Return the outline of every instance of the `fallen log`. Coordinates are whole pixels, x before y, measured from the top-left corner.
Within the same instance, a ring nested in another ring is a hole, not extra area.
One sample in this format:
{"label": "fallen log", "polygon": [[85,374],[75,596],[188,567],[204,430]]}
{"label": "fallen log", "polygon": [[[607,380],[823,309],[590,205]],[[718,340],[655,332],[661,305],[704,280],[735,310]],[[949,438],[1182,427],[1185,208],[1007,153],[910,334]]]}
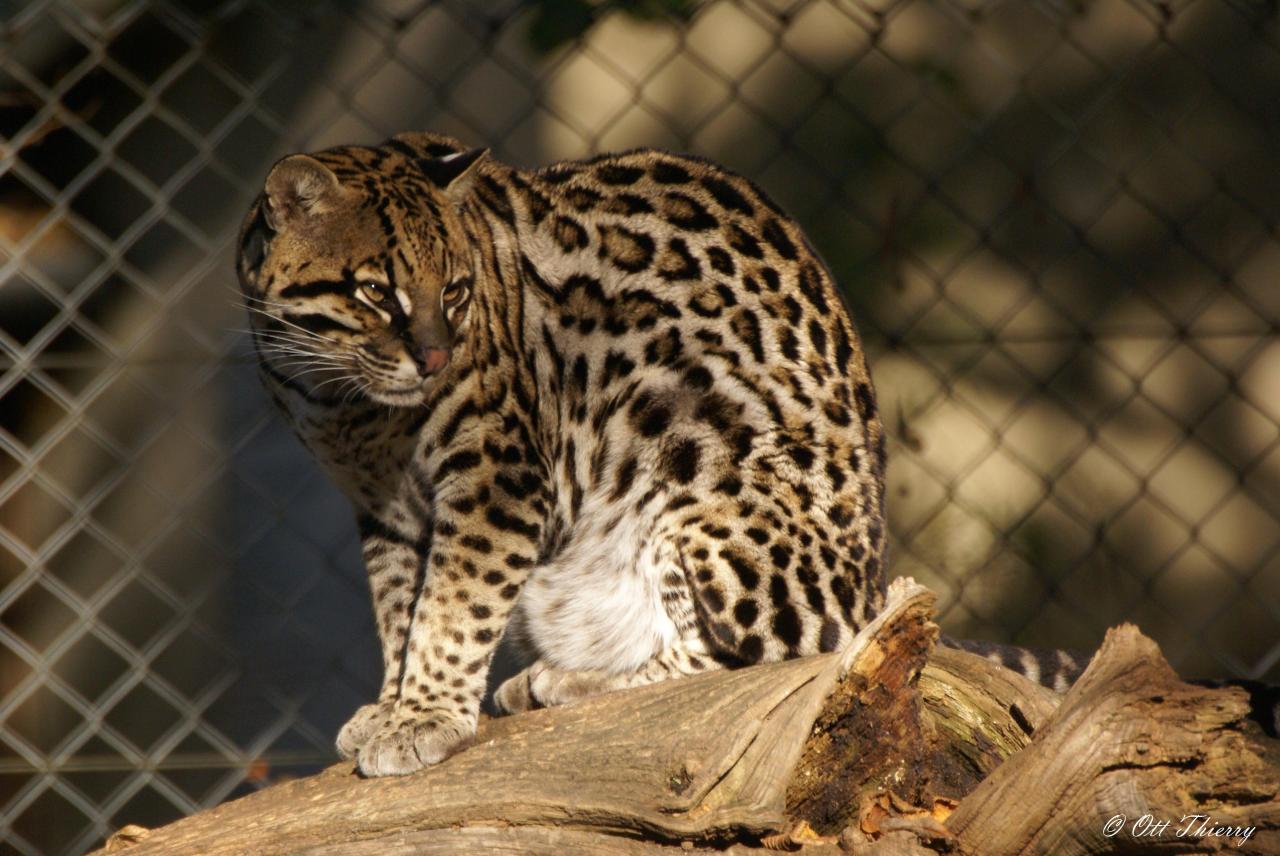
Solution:
{"label": "fallen log", "polygon": [[1151,643],[1130,627],[1113,632],[1081,680],[1064,699],[982,658],[935,646],[934,595],[908,579],[893,583],[885,611],[840,653],[689,678],[602,696],[579,704],[483,722],[474,744],[437,767],[403,778],[362,780],[348,762],[306,779],[287,782],[152,831],[133,829],[98,852],[149,854],[394,854],[405,853],[654,854],[684,852],[752,853],[802,849],[806,854],[1057,853],[1172,852],[1192,839],[1109,832],[1112,816],[1171,818],[1195,809],[1230,824],[1253,826],[1241,852],[1280,852],[1280,774],[1276,746],[1244,723],[1248,703],[1240,691],[1199,689],[1179,682]]}

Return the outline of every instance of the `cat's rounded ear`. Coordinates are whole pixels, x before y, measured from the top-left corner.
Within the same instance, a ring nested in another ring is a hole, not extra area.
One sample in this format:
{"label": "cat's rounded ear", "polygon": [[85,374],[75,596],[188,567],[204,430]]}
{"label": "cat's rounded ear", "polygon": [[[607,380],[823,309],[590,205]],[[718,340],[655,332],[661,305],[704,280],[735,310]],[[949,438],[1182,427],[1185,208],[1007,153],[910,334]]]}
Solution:
{"label": "cat's rounded ear", "polygon": [[406,145],[416,153],[414,157],[427,159],[440,157],[451,154],[465,151],[469,148],[465,143],[453,137],[438,133],[421,131],[412,131],[396,133],[388,143],[404,153],[403,145]]}
{"label": "cat's rounded ear", "polygon": [[312,157],[302,154],[286,156],[273,167],[265,182],[266,203],[264,212],[271,229],[278,231],[307,217],[331,210],[336,207],[341,195],[341,186],[333,172]]}
{"label": "cat's rounded ear", "polygon": [[465,198],[473,185],[481,164],[487,159],[490,151],[486,148],[476,148],[447,155],[441,157],[419,159],[417,164],[424,174],[454,202],[459,203]]}

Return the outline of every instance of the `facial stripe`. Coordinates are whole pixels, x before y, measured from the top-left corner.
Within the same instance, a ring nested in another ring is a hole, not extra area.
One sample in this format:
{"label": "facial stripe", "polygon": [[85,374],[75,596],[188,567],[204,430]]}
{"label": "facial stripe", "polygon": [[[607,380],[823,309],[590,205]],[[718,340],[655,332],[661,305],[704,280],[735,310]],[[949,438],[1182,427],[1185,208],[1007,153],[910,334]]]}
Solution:
{"label": "facial stripe", "polygon": [[327,333],[336,332],[352,333],[360,331],[347,325],[328,315],[316,313],[302,313],[284,312],[283,316],[285,320],[316,334],[322,335]]}
{"label": "facial stripe", "polygon": [[334,280],[316,280],[311,282],[299,283],[293,283],[284,287],[278,295],[283,298],[313,298],[326,295],[345,295],[349,293],[350,285],[344,281]]}

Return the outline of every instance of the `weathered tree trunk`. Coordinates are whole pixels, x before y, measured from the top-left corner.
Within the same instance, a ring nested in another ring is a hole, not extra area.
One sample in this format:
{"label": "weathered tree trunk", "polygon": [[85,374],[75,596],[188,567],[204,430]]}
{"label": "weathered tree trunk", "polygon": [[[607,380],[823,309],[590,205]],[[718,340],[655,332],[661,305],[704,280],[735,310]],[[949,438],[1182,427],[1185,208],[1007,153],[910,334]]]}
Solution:
{"label": "weathered tree trunk", "polygon": [[[933,595],[910,580],[894,582],[886,611],[843,652],[692,678],[606,695],[577,705],[484,722],[474,745],[435,768],[404,778],[364,780],[346,763],[309,778],[281,784],[150,832],[136,830],[109,843],[106,851],[148,854],[577,854],[740,853],[803,848],[806,853],[930,854],[1207,852],[1240,843],[1240,852],[1280,853],[1280,771],[1275,743],[1246,727],[1247,701],[1239,690],[1201,690],[1178,681],[1152,643],[1129,626],[1112,632],[1078,684],[1062,698],[978,657],[934,646]],[[1207,815],[1213,827],[1254,827],[1231,838],[1176,836],[1188,814]],[[1171,822],[1160,836],[1138,819]]]}
{"label": "weathered tree trunk", "polygon": [[[1265,749],[1243,724],[1249,712],[1247,696],[1240,690],[1205,690],[1182,682],[1162,658],[1156,645],[1130,624],[1110,631],[1091,664],[1029,747],[1011,757],[966,798],[947,824],[962,843],[1000,853],[1084,854],[1106,852],[1112,841],[1125,844],[1126,852],[1170,852],[1175,844],[1193,844],[1204,852],[1236,848],[1242,835],[1226,831],[1255,827],[1242,851],[1280,855],[1280,772],[1273,744]],[[1208,827],[1227,834],[1196,835]],[[1003,809],[1012,803],[1019,807],[1015,813]]]}

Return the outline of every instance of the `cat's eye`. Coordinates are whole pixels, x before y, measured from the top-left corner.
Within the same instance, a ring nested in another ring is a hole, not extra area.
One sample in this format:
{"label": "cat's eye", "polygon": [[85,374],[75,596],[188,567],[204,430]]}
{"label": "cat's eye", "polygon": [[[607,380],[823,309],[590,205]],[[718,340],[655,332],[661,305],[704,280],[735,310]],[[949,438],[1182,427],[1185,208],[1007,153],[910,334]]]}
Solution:
{"label": "cat's eye", "polygon": [[372,281],[362,281],[359,285],[359,289],[367,299],[376,305],[382,302],[386,296],[383,291],[381,285]]}
{"label": "cat's eye", "polygon": [[443,307],[450,308],[459,304],[466,298],[469,289],[464,281],[457,281],[447,286],[442,292],[441,297]]}

